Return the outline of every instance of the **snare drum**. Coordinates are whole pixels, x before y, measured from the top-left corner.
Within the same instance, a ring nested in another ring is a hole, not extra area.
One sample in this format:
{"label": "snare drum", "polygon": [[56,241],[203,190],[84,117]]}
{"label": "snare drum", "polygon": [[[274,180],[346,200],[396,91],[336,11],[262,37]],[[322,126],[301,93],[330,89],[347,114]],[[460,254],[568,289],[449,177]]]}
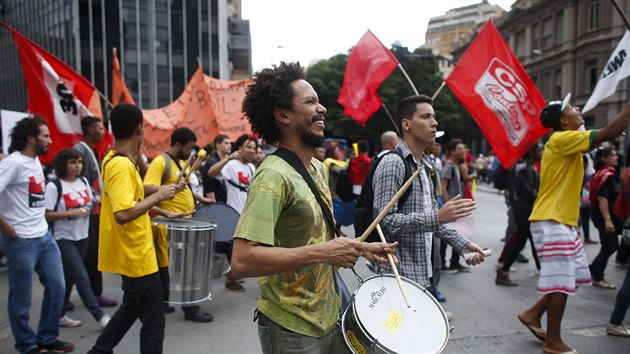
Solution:
{"label": "snare drum", "polygon": [[191,218],[171,219],[157,218],[152,220],[153,232],[166,232],[168,243],[169,274],[170,278],[169,289],[169,304],[182,305],[199,303],[211,299],[211,279],[212,257],[214,249],[214,233],[217,226],[205,220]]}
{"label": "snare drum", "polygon": [[206,220],[216,224],[215,242],[223,242],[232,240],[240,215],[235,209],[223,203],[218,202],[207,204],[198,209],[193,215],[196,218]]}
{"label": "snare drum", "polygon": [[347,346],[354,354],[373,353],[440,353],[445,347],[449,337],[449,326],[445,313],[437,301],[428,291],[409,279],[401,278],[406,291],[411,308],[407,307],[395,277],[391,274],[371,276],[360,284],[356,290],[352,301],[342,315],[340,323],[342,332]]}

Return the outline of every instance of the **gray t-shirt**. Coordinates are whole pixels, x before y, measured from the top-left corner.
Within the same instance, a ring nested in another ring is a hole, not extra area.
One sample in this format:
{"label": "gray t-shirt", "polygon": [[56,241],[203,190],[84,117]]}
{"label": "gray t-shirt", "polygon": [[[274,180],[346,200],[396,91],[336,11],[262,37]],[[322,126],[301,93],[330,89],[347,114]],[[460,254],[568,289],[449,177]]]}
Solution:
{"label": "gray t-shirt", "polygon": [[454,165],[449,159],[444,165],[442,171],[442,178],[447,179],[447,190],[448,198],[450,199],[462,193],[462,188],[460,172],[458,166]]}

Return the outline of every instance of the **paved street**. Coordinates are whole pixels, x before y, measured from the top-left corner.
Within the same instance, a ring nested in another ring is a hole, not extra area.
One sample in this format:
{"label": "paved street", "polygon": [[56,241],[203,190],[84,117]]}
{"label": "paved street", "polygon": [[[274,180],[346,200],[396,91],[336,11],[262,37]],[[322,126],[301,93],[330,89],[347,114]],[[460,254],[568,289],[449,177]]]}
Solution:
{"label": "paved street", "polygon": [[[478,202],[474,239],[480,246],[492,248],[495,255],[467,274],[442,275],[441,289],[447,298],[444,308],[455,316],[451,324],[455,329],[444,353],[542,353],[542,345],[516,320],[516,314],[530,306],[539,298],[535,290],[537,281],[533,260],[526,264],[515,263],[517,270],[509,275],[522,285],[515,288],[499,287],[494,284],[495,264],[503,244],[500,240],[506,225],[505,208],[502,197],[489,188],[482,187],[475,195]],[[235,293],[225,290],[222,279],[215,279],[213,286],[213,300],[202,305],[204,309],[211,312],[215,318],[214,323],[200,324],[184,321],[181,310],[167,316],[166,338],[164,344],[165,353],[260,353],[256,325],[251,321],[258,290],[255,279],[247,279],[244,285],[248,291],[244,293]],[[607,337],[604,327],[608,320],[613,307],[616,291],[596,288],[589,288],[578,291],[578,295],[569,299],[563,325],[563,335],[566,342],[582,353],[630,353],[630,338]],[[77,309],[68,313],[73,318],[83,320],[83,326],[71,329],[62,328],[60,338],[76,344],[76,352],[85,353],[91,346],[100,332],[100,326],[89,317],[75,292],[72,297]],[[0,353],[14,353],[14,343],[6,313],[7,274],[3,268],[0,275]],[[138,322],[117,347],[116,353],[138,353]],[[106,295],[121,299],[120,277],[111,274],[106,274]],[[42,290],[34,276],[34,295],[31,324],[35,328],[41,302]],[[619,286],[626,271],[610,267],[606,272],[607,280]],[[362,261],[357,266],[357,271],[363,278],[371,275]],[[591,260],[599,249],[599,245],[587,245],[587,254]],[[355,288],[358,282],[350,272],[344,270],[345,279]],[[594,239],[598,239],[596,230],[592,228]],[[351,228],[344,228],[344,232],[351,234]],[[528,248],[525,254],[532,259]],[[110,314],[114,310],[106,309]]]}

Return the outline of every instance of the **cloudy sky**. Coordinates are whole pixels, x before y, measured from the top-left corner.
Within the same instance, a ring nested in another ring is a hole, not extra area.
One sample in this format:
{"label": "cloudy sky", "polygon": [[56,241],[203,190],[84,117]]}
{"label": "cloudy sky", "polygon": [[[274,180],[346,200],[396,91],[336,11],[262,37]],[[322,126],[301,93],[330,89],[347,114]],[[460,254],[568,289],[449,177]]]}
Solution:
{"label": "cloudy sky", "polygon": [[[317,59],[326,59],[338,53],[345,53],[356,44],[363,34],[369,29],[388,47],[397,40],[411,51],[424,44],[424,37],[430,17],[443,15],[450,9],[475,4],[481,1],[469,0],[242,0],[242,18],[250,20],[252,42],[253,70],[257,71],[283,60],[288,61],[299,60],[304,66]],[[489,4],[496,4],[508,11],[515,0],[489,0]]]}

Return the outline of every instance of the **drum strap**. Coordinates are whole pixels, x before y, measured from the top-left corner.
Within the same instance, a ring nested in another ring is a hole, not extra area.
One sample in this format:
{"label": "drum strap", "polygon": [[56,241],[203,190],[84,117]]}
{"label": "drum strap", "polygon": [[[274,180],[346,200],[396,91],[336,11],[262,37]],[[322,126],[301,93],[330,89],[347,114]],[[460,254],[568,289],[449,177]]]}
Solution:
{"label": "drum strap", "polygon": [[312,178],[303,164],[297,155],[291,151],[285,148],[280,148],[273,153],[273,154],[283,159],[301,175],[310,188],[321,208],[330,233],[331,229],[336,237],[340,237],[338,230],[335,228],[330,208],[327,207],[320,194]]}

